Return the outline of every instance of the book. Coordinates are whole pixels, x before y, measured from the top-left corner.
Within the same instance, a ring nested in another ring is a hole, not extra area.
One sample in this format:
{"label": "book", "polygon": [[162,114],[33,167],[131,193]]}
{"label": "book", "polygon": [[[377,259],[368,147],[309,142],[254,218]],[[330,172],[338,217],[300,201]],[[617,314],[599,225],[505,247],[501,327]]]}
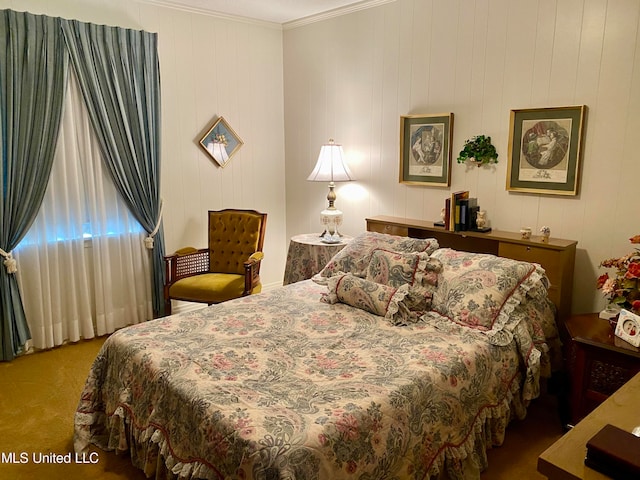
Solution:
{"label": "book", "polygon": [[469,198],[469,191],[459,191],[451,194],[450,205],[450,212],[449,231],[459,231],[460,227],[460,201]]}
{"label": "book", "polygon": [[480,207],[476,205],[468,208],[467,221],[468,219],[467,230],[473,230],[477,228],[477,224],[476,222],[477,218],[477,214],[480,209]]}
{"label": "book", "polygon": [[477,207],[477,198],[464,198],[460,200],[460,218],[459,231],[467,231],[471,229],[471,216],[473,208]]}
{"label": "book", "polygon": [[584,461],[586,466],[612,477],[617,480],[628,480],[640,478],[640,438],[608,423],[587,442],[587,453]]}
{"label": "book", "polygon": [[[477,198],[473,197],[468,199],[468,207],[470,212],[474,209],[479,210],[479,207],[478,203]],[[467,220],[468,218],[467,225],[467,229],[471,229],[471,222],[470,215],[468,215]]]}
{"label": "book", "polygon": [[457,231],[463,231],[468,229],[466,227],[467,221],[468,199],[461,199],[459,203],[460,207],[459,222],[457,226]]}
{"label": "book", "polygon": [[452,199],[449,198],[445,199],[445,216],[444,221],[446,230],[450,230],[450,216],[451,204],[451,200]]}

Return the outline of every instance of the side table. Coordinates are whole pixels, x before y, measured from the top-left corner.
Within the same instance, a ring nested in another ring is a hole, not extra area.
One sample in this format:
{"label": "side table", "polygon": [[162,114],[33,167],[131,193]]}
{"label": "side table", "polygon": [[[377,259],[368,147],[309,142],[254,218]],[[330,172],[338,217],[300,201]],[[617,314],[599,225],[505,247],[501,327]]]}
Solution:
{"label": "side table", "polygon": [[319,233],[311,233],[293,236],[290,241],[287,257],[284,276],[283,285],[285,285],[308,279],[317,273],[321,271],[331,258],[348,244],[353,238],[348,236],[343,236],[341,242],[337,243],[326,243],[322,241]]}
{"label": "side table", "polygon": [[615,336],[613,329],[607,320],[600,319],[597,313],[572,315],[565,323],[569,339],[566,355],[571,381],[571,419],[574,425],[604,401],[619,388],[640,371],[640,349]]}

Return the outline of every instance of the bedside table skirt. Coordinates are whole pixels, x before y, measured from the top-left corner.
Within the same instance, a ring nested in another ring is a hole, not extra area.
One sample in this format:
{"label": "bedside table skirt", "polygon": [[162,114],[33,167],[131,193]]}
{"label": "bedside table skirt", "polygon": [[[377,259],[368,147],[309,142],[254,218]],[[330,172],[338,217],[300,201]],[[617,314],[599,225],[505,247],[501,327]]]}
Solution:
{"label": "bedside table skirt", "polygon": [[335,244],[323,243],[319,233],[297,235],[291,238],[287,256],[283,284],[286,285],[311,278],[315,274],[320,272],[323,268],[333,256],[345,247],[352,237],[344,236],[342,242]]}

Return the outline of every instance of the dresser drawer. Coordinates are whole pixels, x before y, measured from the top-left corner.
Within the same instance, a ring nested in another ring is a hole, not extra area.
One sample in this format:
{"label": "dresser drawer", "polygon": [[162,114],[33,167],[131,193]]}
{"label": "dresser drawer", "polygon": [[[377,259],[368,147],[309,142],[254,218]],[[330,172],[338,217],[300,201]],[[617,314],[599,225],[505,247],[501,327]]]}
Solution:
{"label": "dresser drawer", "polygon": [[504,257],[511,258],[517,260],[540,264],[545,270],[548,278],[552,285],[558,287],[562,281],[562,257],[561,252],[546,248],[505,242],[500,242],[498,255]]}
{"label": "dresser drawer", "polygon": [[409,236],[409,228],[405,226],[401,226],[384,223],[380,223],[376,222],[368,221],[367,226],[368,231],[387,234],[391,235],[404,236]]}

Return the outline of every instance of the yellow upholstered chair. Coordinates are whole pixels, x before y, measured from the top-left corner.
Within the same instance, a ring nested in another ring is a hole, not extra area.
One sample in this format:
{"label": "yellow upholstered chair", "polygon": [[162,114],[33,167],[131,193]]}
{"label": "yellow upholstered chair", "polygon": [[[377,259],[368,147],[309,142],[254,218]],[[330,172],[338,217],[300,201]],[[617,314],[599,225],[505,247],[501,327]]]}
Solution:
{"label": "yellow upholstered chair", "polygon": [[164,287],[165,315],[171,315],[171,299],[211,304],[223,302],[235,298],[260,292],[262,287],[259,274],[260,266],[264,255],[262,251],[264,240],[267,214],[251,210],[226,209],[219,211],[209,211],[208,228],[208,248],[198,249],[190,247],[181,249],[171,255],[165,257],[166,279]]}

